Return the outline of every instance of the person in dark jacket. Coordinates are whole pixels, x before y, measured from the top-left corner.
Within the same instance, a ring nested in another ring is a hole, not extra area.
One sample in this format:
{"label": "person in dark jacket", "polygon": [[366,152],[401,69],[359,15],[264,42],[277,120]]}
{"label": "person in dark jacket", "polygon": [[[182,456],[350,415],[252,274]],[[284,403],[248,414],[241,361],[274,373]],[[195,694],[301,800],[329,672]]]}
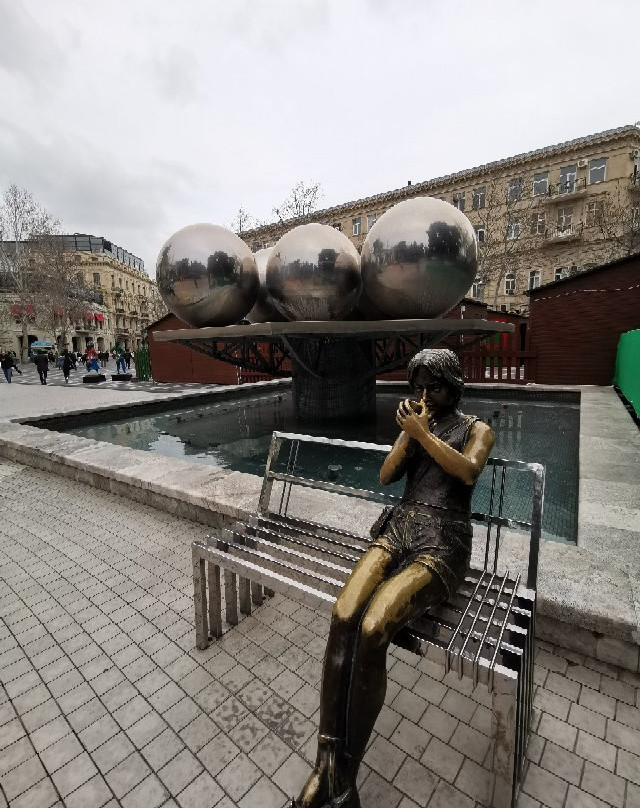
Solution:
{"label": "person in dark jacket", "polygon": [[35,364],[39,374],[40,378],[41,384],[46,385],[47,383],[47,379],[49,360],[47,353],[38,353],[35,359]]}
{"label": "person in dark jacket", "polygon": [[11,383],[12,381],[13,370],[15,366],[13,356],[8,352],[4,354],[3,353],[0,361],[0,365],[4,373],[7,383]]}
{"label": "person in dark jacket", "polygon": [[68,350],[64,348],[62,356],[62,369],[65,380],[65,383],[68,383],[71,369],[74,367],[71,356]]}

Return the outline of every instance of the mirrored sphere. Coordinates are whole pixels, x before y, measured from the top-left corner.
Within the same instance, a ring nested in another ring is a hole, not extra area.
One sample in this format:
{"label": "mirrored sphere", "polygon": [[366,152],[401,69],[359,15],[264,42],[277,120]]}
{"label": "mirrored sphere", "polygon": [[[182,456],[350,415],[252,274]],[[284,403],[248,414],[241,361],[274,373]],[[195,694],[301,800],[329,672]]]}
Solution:
{"label": "mirrored sphere", "polygon": [[193,327],[230,325],[239,321],[247,314],[255,302],[259,285],[258,273],[255,261],[250,249],[235,233],[224,227],[207,223],[190,225],[178,231],[165,242],[158,256],[156,271],[156,278],[160,294],[170,311]]}
{"label": "mirrored sphere", "polygon": [[362,247],[361,261],[364,295],[388,317],[394,319],[431,318],[443,315],[460,301],[472,284],[477,270],[477,244],[474,229],[467,217],[450,203],[430,197],[418,197],[400,202],[383,214],[372,227]]}
{"label": "mirrored sphere", "polygon": [[344,318],[356,306],[361,288],[360,261],[356,248],[344,234],[331,226],[313,223],[299,226],[288,232],[276,243],[267,264],[267,287],[277,309],[289,320],[331,320]]}
{"label": "mirrored sphere", "polygon": [[281,322],[286,318],[277,310],[268,292],[266,284],[266,273],[268,260],[274,249],[270,247],[259,250],[254,253],[254,258],[256,262],[260,284],[256,301],[250,312],[246,315],[246,319],[252,323],[275,322]]}

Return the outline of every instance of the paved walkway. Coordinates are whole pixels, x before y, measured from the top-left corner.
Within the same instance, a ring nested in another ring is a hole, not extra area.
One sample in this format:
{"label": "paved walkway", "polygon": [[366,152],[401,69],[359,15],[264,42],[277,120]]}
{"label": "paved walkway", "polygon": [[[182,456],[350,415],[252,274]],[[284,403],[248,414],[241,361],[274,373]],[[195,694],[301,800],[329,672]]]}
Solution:
{"label": "paved walkway", "polygon": [[[0,808],[48,808],[53,805],[74,808],[179,806],[183,808],[281,808],[304,780],[315,752],[319,680],[328,620],[285,598],[275,597],[204,652],[194,650],[189,543],[204,536],[203,527],[63,478],[0,460],[0,762]],[[640,676],[540,643],[537,662],[534,730],[529,746],[530,763],[517,808],[640,808]],[[362,768],[362,808],[470,808],[486,773],[482,766],[488,749],[488,710],[455,678],[445,688],[439,669],[397,648],[390,654],[388,697]]]}
{"label": "paved walkway", "polygon": [[41,385],[35,365],[22,365],[23,375],[14,374],[11,386],[6,383],[4,375],[0,373],[0,425],[2,420],[51,412],[65,412],[81,408],[148,400],[153,400],[159,396],[203,392],[214,389],[218,385],[207,385],[191,383],[170,383],[140,382],[133,380],[129,382],[113,382],[110,377],[114,367],[104,369],[107,381],[97,384],[83,384],[84,368],[80,365],[75,373],[71,373],[69,384],[65,384],[61,369],[50,368],[47,386]]}

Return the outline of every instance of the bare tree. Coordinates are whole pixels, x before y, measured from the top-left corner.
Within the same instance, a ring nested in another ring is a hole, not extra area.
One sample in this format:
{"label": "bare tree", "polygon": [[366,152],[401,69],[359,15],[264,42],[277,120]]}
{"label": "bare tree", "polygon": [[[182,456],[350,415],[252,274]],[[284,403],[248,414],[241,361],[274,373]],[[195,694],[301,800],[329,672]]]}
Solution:
{"label": "bare tree", "polygon": [[478,279],[485,289],[493,288],[492,304],[495,309],[504,280],[509,274],[513,274],[515,290],[520,291],[526,283],[525,274],[526,270],[522,258],[531,245],[530,238],[544,234],[544,218],[540,228],[537,217],[539,212],[543,214],[543,208],[538,206],[539,201],[531,192],[525,179],[521,177],[506,181],[503,177],[494,177],[484,189],[484,199],[474,199],[473,204],[478,211],[481,223],[476,230],[483,230],[479,235],[479,258]]}
{"label": "bare tree", "polygon": [[619,180],[615,191],[587,203],[585,214],[587,227],[593,226],[597,228],[598,235],[606,246],[605,261],[612,261],[640,253],[640,195],[636,195],[633,201],[629,202],[629,190],[625,184],[625,180]]}
{"label": "bare tree", "polygon": [[50,330],[55,333],[60,349],[66,347],[69,333],[75,323],[82,319],[88,307],[93,303],[103,304],[102,293],[86,284],[82,270],[78,268],[66,247],[63,236],[51,233],[44,233],[34,239],[34,249],[36,253],[36,260],[40,267],[39,276],[44,285],[43,291],[38,297],[36,309],[39,314],[40,322],[47,325]]}
{"label": "bare tree", "polygon": [[277,207],[273,207],[273,212],[281,223],[287,219],[296,218],[307,215],[317,209],[318,203],[323,195],[320,182],[311,182],[307,183],[301,180],[294,185],[286,199]]}
{"label": "bare tree", "polygon": [[258,225],[258,221],[241,206],[240,206],[234,217],[231,221],[229,226],[236,234],[240,235],[245,231],[252,229]]}
{"label": "bare tree", "polygon": [[168,313],[168,309],[162,298],[156,284],[150,288],[149,306],[150,322],[154,322],[161,318]]}
{"label": "bare tree", "polygon": [[9,293],[14,301],[13,312],[22,329],[22,338],[21,361],[26,362],[28,358],[28,339],[29,327],[38,315],[37,305],[46,289],[45,279],[42,274],[42,264],[37,261],[37,239],[43,235],[58,232],[58,223],[50,213],[36,201],[30,191],[20,188],[16,184],[12,184],[4,191],[0,208],[0,282],[3,289]]}

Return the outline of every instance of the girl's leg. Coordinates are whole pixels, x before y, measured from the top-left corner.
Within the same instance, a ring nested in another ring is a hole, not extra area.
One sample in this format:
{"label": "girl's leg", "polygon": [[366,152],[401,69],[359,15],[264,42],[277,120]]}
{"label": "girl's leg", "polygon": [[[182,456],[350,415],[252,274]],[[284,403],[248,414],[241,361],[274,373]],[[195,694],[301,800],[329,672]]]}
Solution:
{"label": "girl's leg", "polygon": [[349,751],[354,761],[353,778],[355,782],[356,773],[386,694],[386,656],[387,648],[397,631],[424,612],[427,607],[443,602],[446,598],[446,590],[439,577],[422,564],[413,563],[378,588],[365,611],[360,630],[359,644],[354,663],[354,671],[350,697],[347,730]]}
{"label": "girl's leg", "polygon": [[348,789],[350,782],[349,773],[344,763],[344,752],[346,728],[346,715],[351,678],[353,657],[361,617],[375,590],[388,575],[393,564],[392,555],[377,546],[368,550],[354,568],[334,605],[324,661],[321,690],[318,753],[315,767],[295,804],[301,808],[318,808],[325,805],[330,795],[330,785],[337,795]]}

